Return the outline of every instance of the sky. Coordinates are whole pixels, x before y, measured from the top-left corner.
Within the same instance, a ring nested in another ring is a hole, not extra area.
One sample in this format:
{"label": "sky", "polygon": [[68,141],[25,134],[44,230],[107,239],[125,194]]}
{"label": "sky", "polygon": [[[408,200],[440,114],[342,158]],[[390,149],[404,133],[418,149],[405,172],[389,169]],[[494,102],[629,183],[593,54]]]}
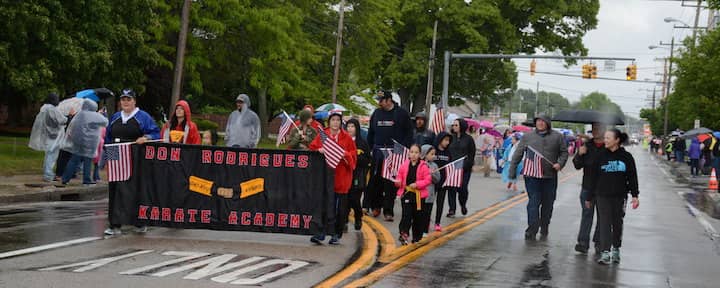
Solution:
{"label": "sky", "polygon": [[[600,0],[600,10],[598,14],[598,24],[595,30],[591,30],[582,39],[588,50],[588,56],[630,58],[635,58],[638,69],[637,76],[638,80],[662,81],[663,61],[655,59],[668,57],[670,53],[669,45],[651,50],[647,46],[670,42],[673,36],[678,44],[683,38],[692,36],[692,29],[673,28],[673,25],[684,25],[680,23],[667,23],[662,20],[667,17],[672,17],[690,25],[694,23],[695,7],[682,7],[682,1],[624,0]],[[533,76],[529,76],[530,59],[515,59],[518,71],[518,88],[535,90],[538,82],[540,90],[560,93],[572,102],[578,101],[581,96],[597,91],[607,94],[626,114],[638,118],[640,109],[651,107],[652,89],[656,87],[656,97],[659,102],[662,87],[652,83],[644,83],[629,81],[616,81],[596,79],[586,79],[537,73]],[[580,75],[582,62],[565,69],[561,60],[537,60],[536,71]],[[614,72],[605,71],[605,60],[595,61],[598,69],[598,77],[625,79],[625,67],[631,63],[627,61],[616,61]],[[703,9],[700,15],[698,27],[706,27],[708,22],[708,11]],[[685,1],[685,5],[695,5],[697,1]]]}

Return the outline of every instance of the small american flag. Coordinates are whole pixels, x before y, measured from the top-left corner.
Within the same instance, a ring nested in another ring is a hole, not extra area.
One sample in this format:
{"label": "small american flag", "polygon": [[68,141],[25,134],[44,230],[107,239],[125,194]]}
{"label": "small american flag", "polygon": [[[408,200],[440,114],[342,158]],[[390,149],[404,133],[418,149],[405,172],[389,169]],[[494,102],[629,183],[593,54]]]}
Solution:
{"label": "small american flag", "polygon": [[115,182],[128,180],[132,174],[131,146],[132,142],[131,143],[116,145],[106,146],[104,151],[105,151],[106,164],[108,168],[108,182]]}
{"label": "small american flag", "polygon": [[543,174],[542,162],[543,158],[541,154],[536,151],[535,149],[528,145],[525,153],[522,173],[524,176],[536,178],[542,178]]}
{"label": "small american flag", "polygon": [[445,187],[455,187],[460,188],[462,183],[463,173],[463,165],[465,157],[463,157],[449,164],[446,168],[446,179],[442,186]]}
{"label": "small american flag", "polygon": [[336,168],[340,161],[343,157],[345,152],[343,148],[336,142],[334,140],[330,139],[323,129],[320,129],[320,135],[322,142],[322,147],[325,151],[324,155],[326,160],[327,165],[334,169]]}
{"label": "small american flag", "polygon": [[280,144],[285,144],[286,142],[286,138],[290,130],[292,125],[294,124],[292,119],[283,110],[284,118],[283,123],[279,129],[276,142],[276,147],[280,147]]}
{"label": "small american flag", "polygon": [[395,181],[401,164],[409,157],[409,149],[397,142],[395,142],[392,149],[384,150],[385,158],[383,164],[382,177],[391,181]]}
{"label": "small american flag", "polygon": [[431,126],[432,131],[437,135],[438,133],[446,131],[445,126],[445,120],[444,111],[442,107],[438,105],[434,114]]}

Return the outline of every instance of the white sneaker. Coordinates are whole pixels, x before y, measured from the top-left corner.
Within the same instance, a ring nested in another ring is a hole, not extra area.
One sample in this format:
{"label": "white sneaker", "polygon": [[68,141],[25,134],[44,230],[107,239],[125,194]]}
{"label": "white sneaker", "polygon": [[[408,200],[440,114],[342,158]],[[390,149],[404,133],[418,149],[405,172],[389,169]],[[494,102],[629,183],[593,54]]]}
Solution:
{"label": "white sneaker", "polygon": [[135,229],[135,233],[146,233],[148,230],[147,226],[139,226],[141,227],[136,227]]}
{"label": "white sneaker", "polygon": [[120,229],[118,228],[112,229],[114,228],[107,228],[104,232],[105,235],[110,235],[108,236],[117,235],[121,235],[122,233]]}

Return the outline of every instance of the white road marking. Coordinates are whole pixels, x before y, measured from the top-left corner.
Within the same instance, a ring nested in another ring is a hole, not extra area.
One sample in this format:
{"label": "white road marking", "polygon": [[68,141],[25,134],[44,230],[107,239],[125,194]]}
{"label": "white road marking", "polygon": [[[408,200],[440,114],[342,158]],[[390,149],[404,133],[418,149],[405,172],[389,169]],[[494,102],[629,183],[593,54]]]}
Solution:
{"label": "white road marking", "polygon": [[23,249],[0,253],[0,259],[3,259],[23,255],[39,252],[52,249],[74,245],[89,242],[99,240],[103,238],[99,237],[87,237],[66,241],[60,242],[44,245]]}
{"label": "white road marking", "polygon": [[[309,264],[308,262],[282,259],[274,259],[240,269],[233,272],[211,278],[212,281],[223,283],[232,282],[229,284],[244,285],[255,285],[274,277],[296,270]],[[280,264],[284,264],[289,266],[273,272],[264,274],[256,278],[239,278],[237,277],[256,270],[275,265],[279,265]]]}
{"label": "white road marking", "polygon": [[138,274],[143,272],[148,271],[162,267],[180,263],[202,257],[209,255],[211,253],[201,252],[195,252],[173,251],[169,251],[161,254],[167,256],[185,256],[183,257],[155,264],[142,267],[121,272],[118,274],[127,275],[131,275]]}
{"label": "white road marking", "polygon": [[204,266],[206,266],[185,276],[184,279],[196,280],[231,269],[246,265],[265,259],[265,257],[250,257],[240,261],[224,265],[222,265],[238,256],[234,254],[226,254],[196,262],[186,265],[166,270],[152,274],[152,276],[161,277],[188,270]]}
{"label": "white road marking", "polygon": [[[703,213],[693,206],[693,205],[686,201],[685,203],[688,208],[693,216],[697,219],[700,224],[704,229],[706,233],[710,236],[711,240],[714,240],[720,238],[720,236],[709,221],[704,217]],[[680,192],[677,193],[684,199],[685,192]]]}
{"label": "white road marking", "polygon": [[73,267],[84,266],[84,267],[73,270],[73,272],[84,272],[98,268],[113,262],[140,255],[149,253],[155,250],[142,250],[140,251],[134,252],[126,254],[113,257],[110,257],[82,262],[39,269],[38,271],[48,271],[61,270]]}

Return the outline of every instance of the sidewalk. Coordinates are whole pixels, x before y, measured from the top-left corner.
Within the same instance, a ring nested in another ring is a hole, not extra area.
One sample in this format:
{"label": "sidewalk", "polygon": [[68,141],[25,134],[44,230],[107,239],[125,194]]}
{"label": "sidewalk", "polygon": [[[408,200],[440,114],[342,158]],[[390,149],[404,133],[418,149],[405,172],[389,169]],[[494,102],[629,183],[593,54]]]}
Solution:
{"label": "sidewalk", "polygon": [[86,187],[82,186],[79,180],[72,180],[66,187],[60,188],[54,186],[57,182],[44,182],[41,175],[17,175],[13,176],[0,176],[0,205],[5,204],[21,202],[63,201],[96,200],[107,197],[107,182],[100,182],[94,186]]}

